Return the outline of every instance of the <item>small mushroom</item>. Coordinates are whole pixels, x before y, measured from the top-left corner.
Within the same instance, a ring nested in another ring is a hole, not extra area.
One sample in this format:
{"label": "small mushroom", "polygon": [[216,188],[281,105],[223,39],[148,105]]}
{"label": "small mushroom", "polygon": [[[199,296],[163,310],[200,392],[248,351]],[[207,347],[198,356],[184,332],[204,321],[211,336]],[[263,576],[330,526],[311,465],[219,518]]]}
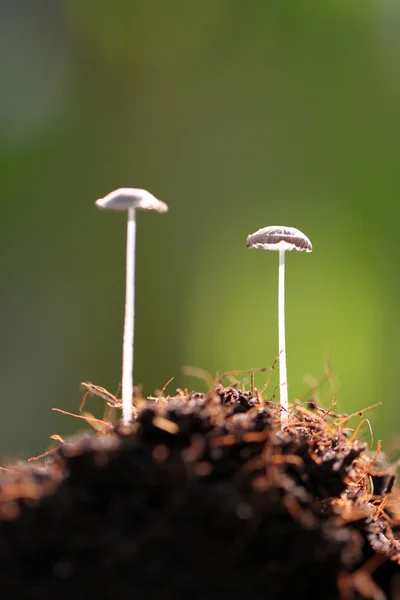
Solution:
{"label": "small mushroom", "polygon": [[134,345],[135,290],[135,250],[136,228],[136,210],[154,210],[160,213],[168,212],[168,205],[159,200],[146,190],[131,188],[120,188],[111,192],[103,198],[96,200],[96,206],[102,209],[128,212],[126,258],[126,290],[122,369],[122,410],[123,424],[128,426],[131,421],[132,417],[133,383]]}
{"label": "small mushroom", "polygon": [[295,228],[283,226],[271,226],[260,229],[247,237],[247,248],[259,248],[269,250],[275,250],[279,251],[278,305],[278,324],[279,358],[280,394],[280,402],[282,411],[281,420],[282,429],[287,424],[288,414],[288,393],[286,359],[285,318],[284,306],[285,264],[285,251],[290,251],[294,249],[299,251],[312,252],[312,246],[311,241],[299,230]]}

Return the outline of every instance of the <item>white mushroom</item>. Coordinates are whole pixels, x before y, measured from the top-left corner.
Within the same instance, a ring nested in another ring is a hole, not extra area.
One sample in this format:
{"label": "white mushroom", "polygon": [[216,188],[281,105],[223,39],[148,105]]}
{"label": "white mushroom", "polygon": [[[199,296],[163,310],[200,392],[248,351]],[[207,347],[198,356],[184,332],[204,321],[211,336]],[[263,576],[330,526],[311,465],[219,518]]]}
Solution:
{"label": "white mushroom", "polygon": [[248,236],[246,244],[248,248],[259,248],[269,250],[279,250],[279,256],[278,301],[278,325],[279,359],[280,397],[281,410],[282,408],[281,422],[282,428],[287,424],[288,414],[288,392],[286,358],[285,319],[284,299],[285,295],[284,289],[285,283],[285,251],[290,251],[294,249],[299,251],[312,252],[312,245],[310,241],[302,232],[295,228],[283,226],[271,226],[263,228]]}
{"label": "white mushroom", "polygon": [[168,206],[163,202],[159,200],[146,190],[131,188],[120,188],[97,200],[96,204],[99,208],[116,211],[128,211],[126,258],[126,290],[122,369],[122,406],[123,424],[128,426],[131,421],[132,417],[133,386],[134,340],[135,296],[135,250],[136,228],[136,210],[154,210],[161,213],[168,212]]}

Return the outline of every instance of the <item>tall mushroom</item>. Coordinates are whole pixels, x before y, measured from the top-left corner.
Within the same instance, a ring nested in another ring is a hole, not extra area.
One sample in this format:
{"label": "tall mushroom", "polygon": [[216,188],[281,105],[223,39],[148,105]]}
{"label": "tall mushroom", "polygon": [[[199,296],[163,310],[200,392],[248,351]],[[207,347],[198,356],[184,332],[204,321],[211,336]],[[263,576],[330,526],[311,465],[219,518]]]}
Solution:
{"label": "tall mushroom", "polygon": [[279,352],[280,400],[282,412],[281,417],[282,428],[287,424],[288,414],[288,393],[286,359],[285,318],[285,312],[284,303],[285,293],[284,289],[285,283],[285,251],[290,251],[294,249],[299,251],[312,252],[312,245],[310,241],[302,232],[295,228],[283,226],[271,226],[260,229],[247,237],[247,248],[259,248],[267,250],[279,250],[279,256],[278,301],[278,330]]}
{"label": "tall mushroom", "polygon": [[120,188],[97,200],[96,204],[99,208],[116,211],[128,211],[126,258],[126,290],[122,369],[122,408],[123,424],[128,426],[131,421],[132,415],[133,385],[134,339],[135,295],[135,251],[136,229],[136,210],[153,210],[163,214],[168,211],[168,205],[159,200],[146,190],[131,188]]}

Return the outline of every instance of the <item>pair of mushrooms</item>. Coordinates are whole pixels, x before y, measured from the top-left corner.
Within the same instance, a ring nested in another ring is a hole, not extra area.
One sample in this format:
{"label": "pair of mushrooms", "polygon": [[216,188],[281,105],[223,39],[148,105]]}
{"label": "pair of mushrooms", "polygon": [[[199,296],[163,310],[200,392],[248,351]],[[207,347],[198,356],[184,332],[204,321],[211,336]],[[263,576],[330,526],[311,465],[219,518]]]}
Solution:
{"label": "pair of mushrooms", "polygon": [[[132,418],[133,385],[134,343],[135,291],[135,251],[136,229],[136,210],[152,210],[162,213],[168,212],[168,206],[146,190],[133,188],[119,188],[95,202],[100,209],[128,212],[126,256],[126,287],[124,333],[123,339],[122,382],[122,407],[123,425],[129,425]],[[270,226],[259,230],[248,236],[246,244],[248,248],[259,248],[279,251],[278,306],[279,373],[280,385],[281,422],[282,428],[286,425],[288,416],[288,398],[286,353],[284,298],[285,272],[285,252],[295,249],[299,251],[312,252],[312,243],[302,232],[295,228],[280,226]]]}

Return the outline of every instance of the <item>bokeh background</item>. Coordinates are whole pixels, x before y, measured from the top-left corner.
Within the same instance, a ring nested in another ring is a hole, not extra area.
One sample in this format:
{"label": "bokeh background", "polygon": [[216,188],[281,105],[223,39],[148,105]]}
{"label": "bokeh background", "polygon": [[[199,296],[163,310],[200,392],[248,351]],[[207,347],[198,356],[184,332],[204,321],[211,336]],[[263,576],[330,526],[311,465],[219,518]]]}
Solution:
{"label": "bokeh background", "polygon": [[[205,382],[181,374],[185,364],[211,372],[270,366],[277,352],[277,254],[245,250],[246,235],[265,225],[284,224],[301,228],[313,241],[313,254],[292,253],[287,256],[287,342],[290,397],[310,398],[310,387],[333,365],[334,378],[320,389],[320,399],[327,404],[334,393],[338,411],[352,412],[381,400],[383,406],[369,413],[376,439],[381,437],[392,455],[400,447],[398,374],[400,326],[399,220],[400,212],[400,3],[395,0],[248,0],[116,0],[0,0],[0,381],[1,391],[0,456],[24,457],[45,451],[52,433],[73,434],[81,423],[50,411],[53,406],[76,412],[81,398],[80,381],[91,381],[115,392],[120,378],[124,288],[125,216],[97,211],[93,200],[119,186],[145,187],[171,206],[168,215],[140,214],[138,220],[137,275],[136,379],[150,395],[174,375],[168,391],[181,387],[204,390]],[[101,414],[101,399],[91,399],[88,409]],[[267,393],[272,396],[278,377],[274,371]],[[257,374],[256,382],[261,388],[267,375]]]}

